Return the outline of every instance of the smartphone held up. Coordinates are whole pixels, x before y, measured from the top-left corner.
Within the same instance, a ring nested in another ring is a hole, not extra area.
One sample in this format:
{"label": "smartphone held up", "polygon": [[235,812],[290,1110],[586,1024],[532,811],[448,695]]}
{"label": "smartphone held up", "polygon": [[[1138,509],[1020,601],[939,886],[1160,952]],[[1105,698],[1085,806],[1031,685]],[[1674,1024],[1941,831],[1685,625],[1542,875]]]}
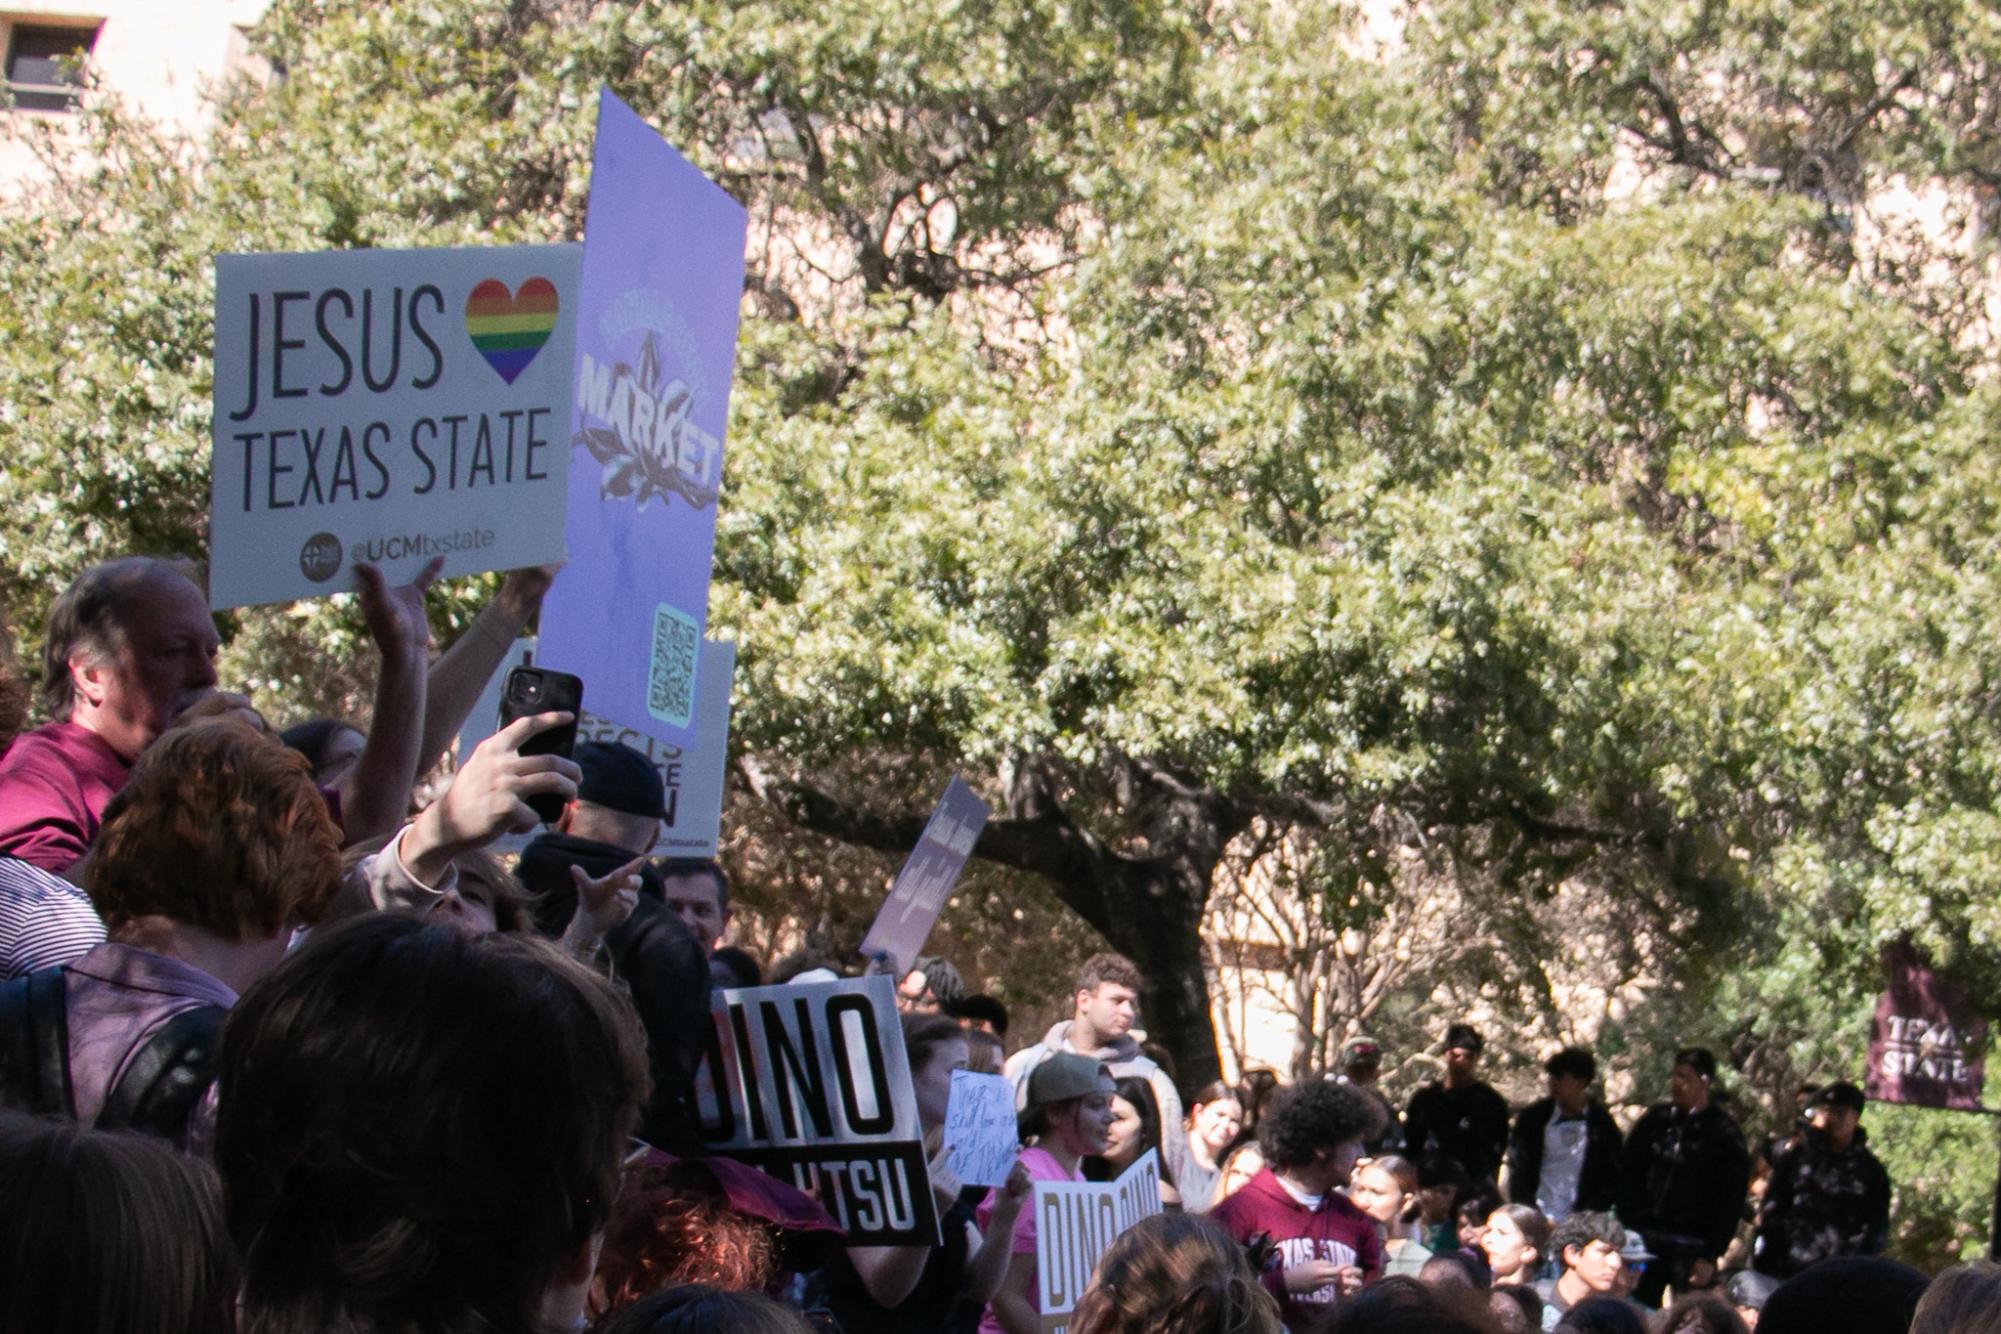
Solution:
{"label": "smartphone held up", "polygon": [[[573,674],[528,666],[512,668],[505,681],[500,702],[499,726],[503,728],[520,718],[559,711],[573,715],[569,724],[544,731],[528,739],[519,749],[522,755],[556,755],[567,759],[572,756],[577,734],[577,719],[581,712],[583,682]],[[529,798],[527,803],[546,825],[561,817],[563,798],[553,794],[542,794]]]}

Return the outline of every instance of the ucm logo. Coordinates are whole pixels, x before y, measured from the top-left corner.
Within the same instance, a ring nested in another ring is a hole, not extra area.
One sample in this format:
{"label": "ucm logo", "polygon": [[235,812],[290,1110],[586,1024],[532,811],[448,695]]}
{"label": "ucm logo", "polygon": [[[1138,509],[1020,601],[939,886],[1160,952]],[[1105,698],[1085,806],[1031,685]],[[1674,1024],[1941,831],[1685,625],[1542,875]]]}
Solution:
{"label": "ucm logo", "polygon": [[306,578],[315,583],[322,583],[332,578],[340,569],[343,555],[342,543],[335,535],[327,532],[319,532],[307,539],[300,552],[300,567]]}

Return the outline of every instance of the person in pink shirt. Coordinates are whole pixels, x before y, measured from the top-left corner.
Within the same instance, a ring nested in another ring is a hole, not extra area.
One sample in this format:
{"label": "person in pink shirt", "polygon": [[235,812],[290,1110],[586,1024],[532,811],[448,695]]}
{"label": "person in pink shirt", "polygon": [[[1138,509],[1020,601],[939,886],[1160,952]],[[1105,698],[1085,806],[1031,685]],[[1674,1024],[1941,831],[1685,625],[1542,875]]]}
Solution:
{"label": "person in pink shirt", "polygon": [[[1113,1077],[1104,1063],[1072,1053],[1058,1051],[1035,1067],[1027,1079],[1026,1104],[1018,1120],[1024,1148],[1018,1161],[1032,1180],[1082,1182],[1081,1159],[1104,1152],[1112,1122]],[[1036,1225],[1033,1207],[1022,1210],[1013,1225],[1010,1262],[1001,1286],[979,1324],[980,1334],[1041,1334]],[[998,1192],[991,1192],[977,1213],[981,1230],[987,1230],[998,1206]]]}

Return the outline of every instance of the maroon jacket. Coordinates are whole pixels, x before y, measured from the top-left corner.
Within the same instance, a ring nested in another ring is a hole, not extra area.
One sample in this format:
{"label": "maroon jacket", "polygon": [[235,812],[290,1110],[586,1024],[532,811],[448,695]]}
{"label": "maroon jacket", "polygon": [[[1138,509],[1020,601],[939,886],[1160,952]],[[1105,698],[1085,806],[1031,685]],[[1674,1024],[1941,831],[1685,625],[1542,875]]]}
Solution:
{"label": "maroon jacket", "polygon": [[1284,1289],[1282,1270],[1315,1260],[1362,1268],[1366,1280],[1375,1280],[1383,1266],[1382,1244],[1375,1223],[1339,1192],[1328,1192],[1316,1209],[1308,1210],[1285,1189],[1268,1167],[1217,1206],[1210,1214],[1241,1244],[1259,1233],[1267,1233],[1277,1246],[1279,1265],[1263,1276],[1265,1284],[1281,1302],[1287,1326],[1298,1330],[1330,1307],[1338,1293],[1333,1283],[1311,1292],[1291,1294]]}

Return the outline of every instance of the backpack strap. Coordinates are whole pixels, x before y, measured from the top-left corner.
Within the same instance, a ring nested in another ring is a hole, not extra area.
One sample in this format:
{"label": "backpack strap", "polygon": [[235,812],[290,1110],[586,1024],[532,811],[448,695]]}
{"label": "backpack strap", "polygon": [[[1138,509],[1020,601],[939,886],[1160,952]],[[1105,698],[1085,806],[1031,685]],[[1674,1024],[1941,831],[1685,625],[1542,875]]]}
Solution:
{"label": "backpack strap", "polygon": [[217,1044],[226,1009],[215,1004],[186,1009],[173,1017],[139,1049],[107,1096],[96,1125],[106,1129],[131,1129],[184,1143],[191,1113],[214,1081]]}
{"label": "backpack strap", "polygon": [[0,984],[0,1104],[35,1115],[71,1117],[69,1064],[64,973],[61,967],[50,967]]}

